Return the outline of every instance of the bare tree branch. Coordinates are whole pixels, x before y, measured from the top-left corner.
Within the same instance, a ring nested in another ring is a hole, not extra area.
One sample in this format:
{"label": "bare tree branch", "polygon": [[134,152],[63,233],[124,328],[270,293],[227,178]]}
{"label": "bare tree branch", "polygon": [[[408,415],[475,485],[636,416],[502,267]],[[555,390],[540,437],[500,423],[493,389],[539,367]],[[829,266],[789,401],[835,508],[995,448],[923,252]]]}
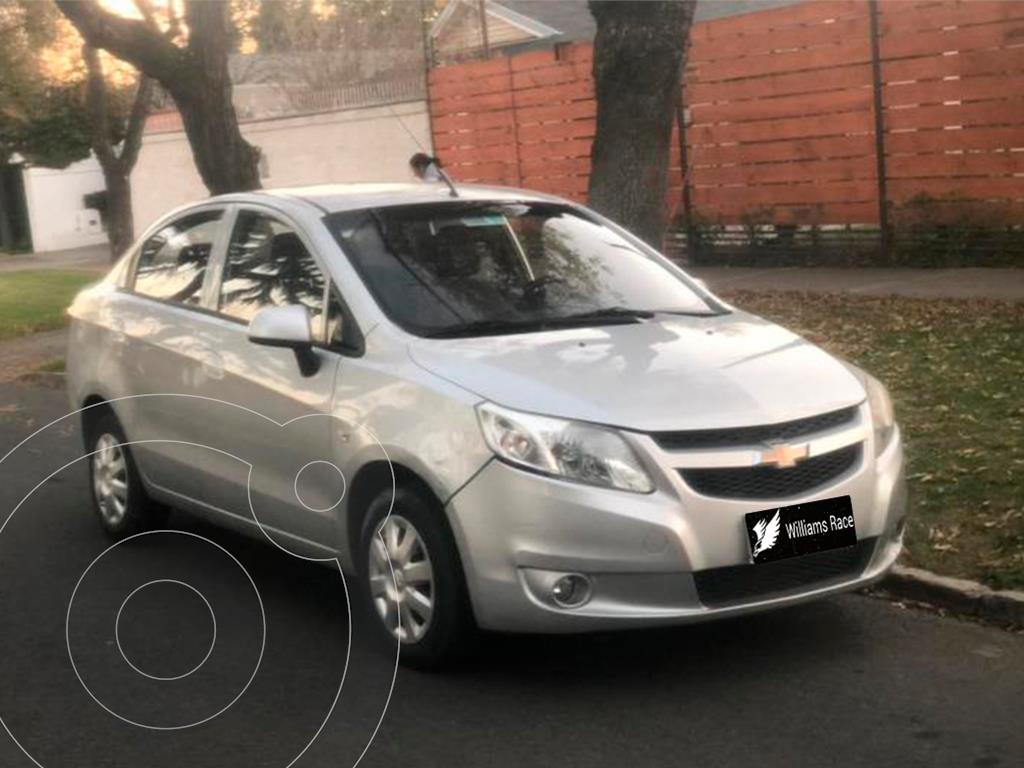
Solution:
{"label": "bare tree branch", "polygon": [[159,31],[160,27],[156,17],[155,11],[150,0],[133,0],[134,5],[149,27],[154,30]]}
{"label": "bare tree branch", "polygon": [[137,160],[142,141],[143,132],[152,94],[153,86],[152,80],[144,73],[140,73],[138,85],[126,128],[119,160],[122,169],[126,174],[131,172]]}
{"label": "bare tree branch", "polygon": [[[232,99],[232,85],[227,64],[232,35],[230,3],[187,0],[183,6],[188,29],[187,44],[183,47],[174,44],[169,37],[144,20],[128,19],[107,11],[95,0],[57,0],[58,6],[91,47],[105,49],[160,83],[173,99],[180,115],[200,176],[213,194],[259,188],[258,151],[249,144],[241,133]],[[178,4],[171,0],[169,11],[173,28]]]}
{"label": "bare tree branch", "polygon": [[106,170],[116,168],[118,159],[112,146],[106,85],[101,62],[97,49],[87,43],[82,49],[87,69],[87,97],[86,102],[90,117],[91,141],[92,148],[101,166]]}
{"label": "bare tree branch", "polygon": [[146,21],[121,17],[102,8],[96,0],[57,0],[57,5],[92,47],[106,50],[165,83],[172,82],[188,63],[183,51],[150,27]]}

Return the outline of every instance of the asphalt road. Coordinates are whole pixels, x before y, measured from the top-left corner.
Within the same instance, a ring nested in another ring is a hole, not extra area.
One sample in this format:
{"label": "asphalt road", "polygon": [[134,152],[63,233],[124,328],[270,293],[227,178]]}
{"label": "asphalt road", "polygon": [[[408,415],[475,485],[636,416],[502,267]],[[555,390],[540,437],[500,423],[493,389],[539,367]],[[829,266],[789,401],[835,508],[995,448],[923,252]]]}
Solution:
{"label": "asphalt road", "polygon": [[[400,670],[383,723],[360,765],[469,766],[1017,766],[1024,763],[1024,636],[907,609],[854,594],[790,610],[717,624],[657,631],[577,637],[488,637],[477,657],[455,673],[432,675]],[[182,533],[151,534],[110,550],[88,508],[83,462],[54,473],[17,509],[0,535],[0,718],[32,759],[45,768],[127,766],[287,766],[326,724],[296,765],[345,768],[361,757],[388,698],[394,665],[365,638],[366,616],[353,613],[351,650],[343,692],[331,711],[344,668],[349,634],[345,590],[337,571],[294,559],[268,545],[176,514],[169,525]],[[60,423],[0,462],[0,525],[35,484],[82,454],[76,430]],[[62,393],[45,385],[0,385],[0,452],[63,412]],[[34,764],[0,729],[0,768]]]}

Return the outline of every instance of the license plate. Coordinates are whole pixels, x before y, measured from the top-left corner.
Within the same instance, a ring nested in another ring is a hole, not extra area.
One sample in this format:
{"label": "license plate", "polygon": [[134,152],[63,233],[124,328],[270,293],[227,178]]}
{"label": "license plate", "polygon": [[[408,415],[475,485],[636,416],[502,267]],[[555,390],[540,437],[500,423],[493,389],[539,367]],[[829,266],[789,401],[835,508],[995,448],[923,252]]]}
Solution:
{"label": "license plate", "polygon": [[749,539],[751,558],[754,563],[761,563],[856,545],[857,539],[850,495],[748,513],[745,516],[746,530]]}

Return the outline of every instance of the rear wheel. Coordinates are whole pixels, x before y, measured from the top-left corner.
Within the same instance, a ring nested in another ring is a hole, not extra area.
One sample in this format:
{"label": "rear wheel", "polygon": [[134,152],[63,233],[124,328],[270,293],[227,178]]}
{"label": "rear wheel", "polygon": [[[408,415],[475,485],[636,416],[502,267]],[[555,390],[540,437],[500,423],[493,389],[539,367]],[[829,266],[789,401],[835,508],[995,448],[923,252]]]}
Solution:
{"label": "rear wheel", "polygon": [[89,477],[94,509],[108,535],[116,539],[121,539],[148,529],[160,527],[165,523],[168,512],[166,508],[154,502],[147,496],[123,431],[112,410],[104,408],[87,427],[87,443],[90,454],[89,465]]}
{"label": "rear wheel", "polygon": [[361,539],[361,573],[362,589],[376,631],[382,642],[401,643],[400,658],[404,665],[422,668],[434,668],[451,663],[465,654],[475,633],[465,582],[455,542],[436,505],[422,491],[401,487],[395,490],[393,506],[391,489],[378,495],[369,505]]}

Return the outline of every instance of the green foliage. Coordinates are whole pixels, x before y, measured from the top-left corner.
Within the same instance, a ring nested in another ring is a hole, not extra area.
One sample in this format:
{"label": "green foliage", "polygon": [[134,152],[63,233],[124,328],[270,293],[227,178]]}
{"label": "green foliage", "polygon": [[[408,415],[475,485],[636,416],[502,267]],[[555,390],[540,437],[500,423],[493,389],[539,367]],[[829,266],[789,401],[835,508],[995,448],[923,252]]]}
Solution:
{"label": "green foliage", "polygon": [[11,154],[17,153],[36,164],[60,168],[89,155],[89,127],[82,100],[80,84],[75,82],[51,83],[44,76],[41,52],[45,46],[54,42],[59,34],[57,12],[51,3],[23,2],[0,3],[0,162],[5,162]]}
{"label": "green foliage", "polygon": [[695,219],[687,239],[693,246],[688,248],[689,263],[700,265],[776,267],[811,266],[862,266],[878,263],[880,258],[878,228],[847,226],[823,226],[816,224],[772,224],[770,215],[749,214],[739,224],[729,225],[713,219]]}
{"label": "green foliage", "polygon": [[421,3],[405,0],[322,0],[243,0],[243,4],[250,12],[242,14],[249,19],[246,31],[256,42],[261,53],[303,52],[313,50],[343,53],[345,49],[379,47],[382,41],[395,48],[418,48],[422,43]]}
{"label": "green foliage", "polygon": [[90,130],[87,116],[81,102],[80,92],[77,87],[51,87],[33,95],[30,113],[24,117],[9,120],[0,115],[0,153],[18,153],[33,164],[56,168],[63,168],[88,156],[90,149]]}
{"label": "green foliage", "polygon": [[935,267],[984,266],[1024,266],[1024,226],[1019,221],[1014,225],[1009,206],[957,197],[940,199],[921,194],[894,210],[894,264]]}
{"label": "green foliage", "polygon": [[921,196],[893,209],[891,249],[887,255],[881,248],[881,233],[876,225],[821,225],[810,221],[798,225],[774,223],[771,209],[761,209],[743,216],[739,223],[728,225],[718,220],[695,217],[687,238],[690,263],[701,265],[771,267],[832,266],[890,266],[935,268],[975,266],[1024,267],[1024,223],[1014,220],[1008,207],[994,203],[959,198],[939,199]]}

